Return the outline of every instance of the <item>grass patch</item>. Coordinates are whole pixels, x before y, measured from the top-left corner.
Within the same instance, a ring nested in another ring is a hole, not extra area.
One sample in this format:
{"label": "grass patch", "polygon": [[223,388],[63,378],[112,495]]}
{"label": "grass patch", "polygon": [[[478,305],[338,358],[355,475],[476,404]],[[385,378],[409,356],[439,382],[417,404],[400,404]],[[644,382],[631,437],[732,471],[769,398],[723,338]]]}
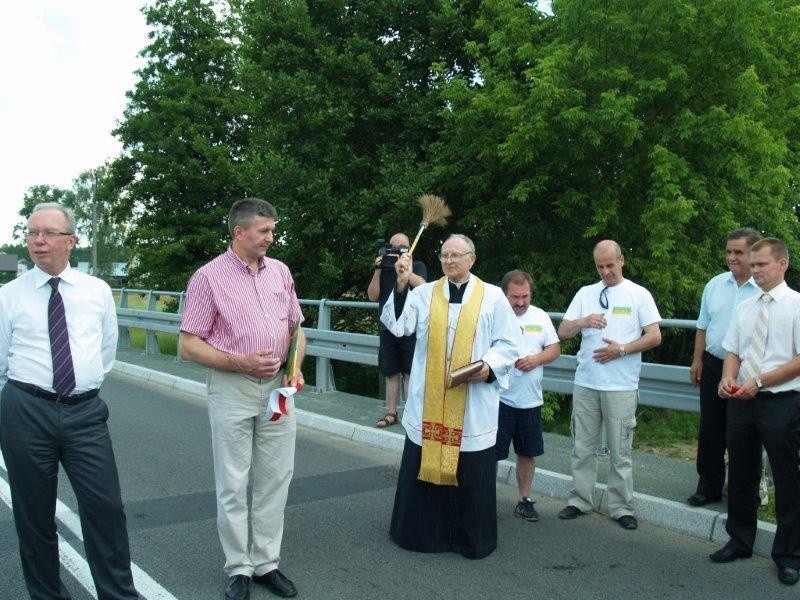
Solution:
{"label": "grass patch", "polygon": [[[159,312],[177,312],[177,304],[178,300],[175,296],[159,295],[156,298],[155,310]],[[148,305],[148,296],[145,294],[126,293],[127,301],[127,308],[138,310],[149,310]],[[120,299],[120,292],[114,292],[113,294],[117,307],[119,307]]]}
{"label": "grass patch", "polygon": [[695,458],[700,414],[645,406],[638,409],[637,414],[637,426],[634,438],[634,448],[678,458]]}
{"label": "grass patch", "polygon": [[[177,355],[177,350],[178,336],[175,334],[156,332],[156,337],[158,341],[159,348],[162,354]],[[146,332],[144,329],[128,328],[132,347],[143,350],[146,350]]]}
{"label": "grass patch", "polygon": [[775,524],[777,523],[775,513],[775,493],[773,488],[769,492],[769,502],[767,506],[763,506],[759,508],[758,513],[758,520],[769,522]]}
{"label": "grass patch", "polygon": [[[634,448],[678,458],[695,458],[699,418],[699,414],[640,405],[637,411],[637,426],[634,438]],[[570,436],[571,404],[566,396],[559,399],[549,398],[545,393],[545,405],[550,405],[552,409],[550,418],[543,418],[543,426],[546,431],[565,436]]]}

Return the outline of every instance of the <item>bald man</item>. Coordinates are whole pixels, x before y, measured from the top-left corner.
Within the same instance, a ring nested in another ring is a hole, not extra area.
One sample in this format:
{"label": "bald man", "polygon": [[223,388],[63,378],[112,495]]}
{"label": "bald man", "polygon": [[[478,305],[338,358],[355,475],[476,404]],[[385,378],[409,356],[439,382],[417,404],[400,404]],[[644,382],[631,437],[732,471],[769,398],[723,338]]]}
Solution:
{"label": "bald man", "polygon": [[600,440],[601,431],[605,428],[610,455],[610,469],[607,485],[609,515],[625,529],[636,529],[638,525],[633,513],[633,486],[631,452],[636,420],[635,414],[638,401],[638,386],[641,364],[641,353],[661,344],[660,315],[651,295],[645,288],[623,278],[624,257],[619,244],[612,240],[603,240],[594,247],[593,258],[601,281],[581,288],[572,300],[558,329],[559,338],[567,339],[581,333],[581,343],[577,356],[578,363],[574,381],[572,414],[573,432],[573,449],[571,459],[573,482],[567,505],[559,514],[560,519],[573,519],[592,511],[595,505],[593,495],[596,479],[596,449]]}
{"label": "bald man", "polygon": [[[397,337],[391,334],[381,322],[379,326],[379,369],[386,381],[386,414],[376,422],[376,427],[383,428],[399,423],[397,408],[402,384],[405,397],[408,397],[409,376],[416,339],[415,335]],[[395,264],[400,255],[408,252],[410,245],[408,237],[402,233],[396,233],[390,238],[388,251],[377,256],[374,261],[374,270],[367,292],[369,300],[379,302],[379,314],[396,285],[397,277],[395,270]],[[426,283],[427,267],[420,261],[414,261],[408,284],[412,289]]]}

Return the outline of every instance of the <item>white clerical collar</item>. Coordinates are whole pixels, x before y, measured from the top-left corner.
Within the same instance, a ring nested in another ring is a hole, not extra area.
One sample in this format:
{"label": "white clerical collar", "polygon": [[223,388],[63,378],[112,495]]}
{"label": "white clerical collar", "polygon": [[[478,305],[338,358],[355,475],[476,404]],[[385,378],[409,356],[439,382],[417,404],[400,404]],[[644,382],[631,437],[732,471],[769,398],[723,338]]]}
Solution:
{"label": "white clerical collar", "polygon": [[447,280],[449,284],[454,286],[458,289],[460,289],[469,282],[470,276],[469,274],[466,279],[463,281],[459,283],[455,282],[448,278]]}

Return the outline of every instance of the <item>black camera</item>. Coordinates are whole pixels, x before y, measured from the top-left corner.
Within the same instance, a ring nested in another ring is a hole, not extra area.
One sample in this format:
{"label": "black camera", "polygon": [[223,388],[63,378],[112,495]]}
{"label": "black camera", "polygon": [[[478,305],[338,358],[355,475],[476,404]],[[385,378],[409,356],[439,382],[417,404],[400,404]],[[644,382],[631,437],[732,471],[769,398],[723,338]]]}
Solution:
{"label": "black camera", "polygon": [[382,239],[378,239],[378,247],[377,254],[382,257],[381,267],[386,268],[393,268],[394,265],[398,257],[409,252],[409,248],[403,245],[399,246],[394,246]]}

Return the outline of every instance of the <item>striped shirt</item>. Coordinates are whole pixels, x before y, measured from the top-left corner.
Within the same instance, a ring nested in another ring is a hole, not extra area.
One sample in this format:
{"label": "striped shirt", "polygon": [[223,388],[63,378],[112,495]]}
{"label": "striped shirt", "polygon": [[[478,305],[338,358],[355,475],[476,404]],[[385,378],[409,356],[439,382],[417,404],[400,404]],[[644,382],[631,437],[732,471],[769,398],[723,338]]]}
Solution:
{"label": "striped shirt", "polygon": [[203,266],[193,275],[188,284],[186,302],[181,325],[181,331],[196,335],[218,350],[231,354],[245,356],[257,351],[267,351],[284,362],[287,356],[291,330],[294,325],[304,320],[295,291],[293,279],[287,266],[278,260],[263,257],[257,273],[252,273],[246,264],[230,249]]}

